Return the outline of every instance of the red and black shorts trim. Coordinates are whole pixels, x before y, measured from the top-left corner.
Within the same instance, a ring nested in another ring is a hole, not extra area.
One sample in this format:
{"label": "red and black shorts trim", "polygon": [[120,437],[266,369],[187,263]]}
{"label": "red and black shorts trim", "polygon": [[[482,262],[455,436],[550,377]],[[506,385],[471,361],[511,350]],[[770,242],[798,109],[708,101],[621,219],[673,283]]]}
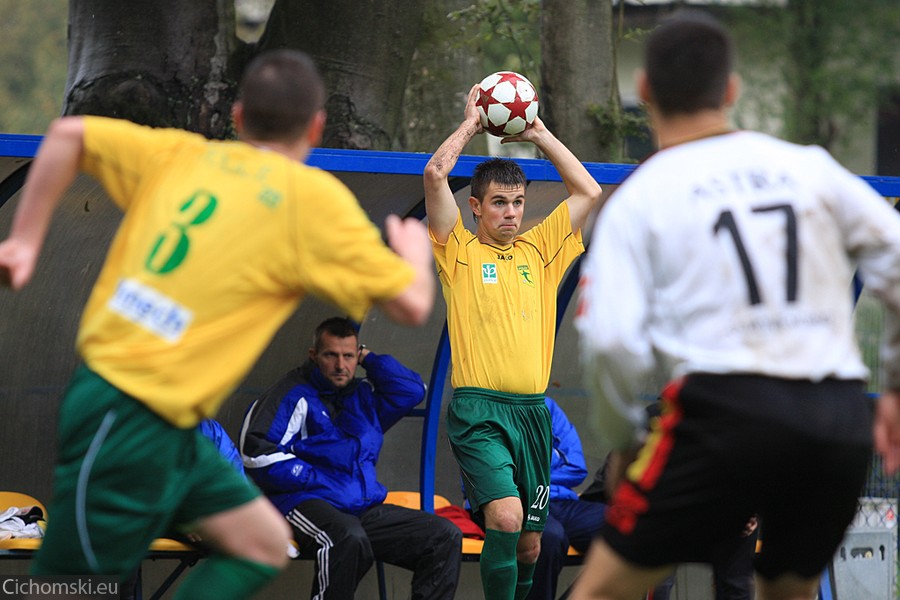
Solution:
{"label": "red and black shorts trim", "polygon": [[861,381],[827,380],[820,382],[777,379],[752,375],[695,374],[670,384],[662,394],[661,416],[654,421],[647,441],[613,497],[601,535],[615,551],[631,563],[651,567],[687,562],[709,562],[715,545],[740,535],[748,519],[755,514],[760,516],[762,549],[756,560],[756,570],[769,579],[788,572],[807,578],[819,575],[833,555],[855,513],[872,454],[872,404]]}

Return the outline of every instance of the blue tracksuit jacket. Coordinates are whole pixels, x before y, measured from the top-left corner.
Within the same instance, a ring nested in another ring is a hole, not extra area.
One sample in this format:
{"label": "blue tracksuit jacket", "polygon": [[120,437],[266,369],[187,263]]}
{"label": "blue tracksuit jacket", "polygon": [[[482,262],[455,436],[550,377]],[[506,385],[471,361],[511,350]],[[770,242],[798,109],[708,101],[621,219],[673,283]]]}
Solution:
{"label": "blue tracksuit jacket", "polygon": [[582,447],[577,431],[561,408],[549,397],[545,397],[545,402],[550,412],[553,438],[551,461],[551,483],[550,500],[578,500],[578,495],[573,489],[583,482],[588,473]]}
{"label": "blue tracksuit jacket", "polygon": [[367,377],[354,379],[348,386],[339,390],[333,387],[313,363],[309,362],[290,372],[253,403],[247,411],[241,431],[241,451],[246,472],[284,515],[301,502],[310,499],[322,499],[344,512],[358,514],[384,500],[387,490],[377,479],[376,465],[383,442],[383,433],[424,399],[426,389],[421,377],[390,356],[369,352],[363,363]]}

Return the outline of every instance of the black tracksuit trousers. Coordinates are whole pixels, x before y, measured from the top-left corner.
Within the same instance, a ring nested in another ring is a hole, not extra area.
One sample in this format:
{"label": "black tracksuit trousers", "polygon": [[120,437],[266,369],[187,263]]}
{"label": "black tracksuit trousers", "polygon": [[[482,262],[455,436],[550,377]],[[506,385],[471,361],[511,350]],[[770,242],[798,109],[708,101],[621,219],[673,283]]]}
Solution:
{"label": "black tracksuit trousers", "polygon": [[462,535],[458,527],[447,519],[430,513],[398,506],[382,504],[371,507],[359,516],[343,513],[323,500],[310,500],[301,503],[285,516],[292,527],[302,556],[315,556],[315,573],[311,596],[312,600],[351,600],[359,582],[376,560],[413,571],[411,599],[416,600],[451,600],[454,596],[460,572]]}

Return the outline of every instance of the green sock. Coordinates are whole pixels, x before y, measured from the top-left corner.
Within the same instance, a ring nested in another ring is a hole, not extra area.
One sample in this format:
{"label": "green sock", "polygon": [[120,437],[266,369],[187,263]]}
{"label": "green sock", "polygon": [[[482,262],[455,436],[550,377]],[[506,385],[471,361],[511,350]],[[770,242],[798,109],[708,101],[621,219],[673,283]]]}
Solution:
{"label": "green sock", "polygon": [[173,600],[241,600],[250,597],[275,577],[280,571],[275,567],[244,559],[220,555],[214,555],[209,558],[201,560],[199,564],[193,568],[177,590]]}
{"label": "green sock", "polygon": [[536,563],[527,563],[517,562],[518,574],[515,595],[515,600],[524,600],[528,594],[532,586],[534,570],[535,572]]}
{"label": "green sock", "polygon": [[517,576],[516,549],[519,537],[519,532],[506,532],[490,529],[486,529],[485,541],[480,561],[480,570],[482,581],[482,585],[486,599],[513,600],[515,595]]}

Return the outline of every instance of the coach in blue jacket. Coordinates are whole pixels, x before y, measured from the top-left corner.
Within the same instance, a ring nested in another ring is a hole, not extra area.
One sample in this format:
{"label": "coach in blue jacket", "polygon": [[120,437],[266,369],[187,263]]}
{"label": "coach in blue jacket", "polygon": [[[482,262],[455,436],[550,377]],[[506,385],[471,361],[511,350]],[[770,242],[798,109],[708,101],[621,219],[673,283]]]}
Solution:
{"label": "coach in blue jacket", "polygon": [[[241,450],[246,471],[291,523],[302,555],[316,556],[316,569],[311,597],[327,600],[352,600],[357,585],[376,559],[413,571],[412,599],[451,599],[455,595],[461,560],[461,531],[447,519],[426,512],[383,504],[387,490],[376,478],[376,464],[382,447],[384,432],[424,399],[425,386],[420,376],[387,355],[379,355],[359,345],[354,322],[335,316],[317,327],[307,363],[285,375],[249,407],[241,432]],[[366,370],[366,379],[354,378],[358,364]]]}

